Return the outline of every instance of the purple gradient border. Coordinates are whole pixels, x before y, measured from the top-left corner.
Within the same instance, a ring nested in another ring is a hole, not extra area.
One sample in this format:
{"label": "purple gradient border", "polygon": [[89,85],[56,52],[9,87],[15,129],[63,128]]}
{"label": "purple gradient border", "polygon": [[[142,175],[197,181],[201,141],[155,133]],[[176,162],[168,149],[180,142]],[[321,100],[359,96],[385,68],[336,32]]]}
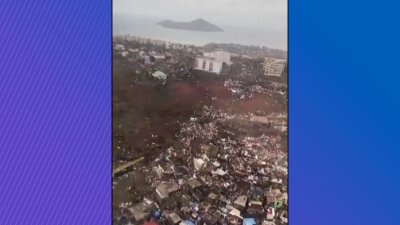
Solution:
{"label": "purple gradient border", "polygon": [[0,160],[0,224],[111,224],[111,69],[111,0],[61,1],[0,1],[0,107],[1,111],[0,118],[1,129],[0,134],[1,155]]}

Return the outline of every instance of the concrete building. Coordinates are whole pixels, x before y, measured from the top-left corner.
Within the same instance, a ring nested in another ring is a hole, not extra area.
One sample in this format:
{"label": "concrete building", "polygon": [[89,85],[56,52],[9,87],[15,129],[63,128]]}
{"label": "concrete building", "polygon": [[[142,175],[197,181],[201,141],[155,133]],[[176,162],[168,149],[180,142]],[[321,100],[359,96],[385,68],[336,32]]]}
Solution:
{"label": "concrete building", "polygon": [[248,205],[247,212],[248,213],[254,215],[262,215],[264,212],[264,208],[261,201],[250,201]]}
{"label": "concrete building", "polygon": [[178,184],[174,183],[176,182],[164,182],[159,184],[156,188],[156,198],[158,201],[160,203],[169,197],[170,194],[175,192],[179,190],[180,189]]}
{"label": "concrete building", "polygon": [[284,69],[285,71],[286,65],[286,60],[272,58],[266,57],[264,63],[264,74],[267,76],[282,76]]}
{"label": "concrete building", "polygon": [[220,74],[222,70],[223,65],[230,65],[232,64],[230,60],[231,55],[229,52],[221,51],[217,51],[213,52],[207,52],[203,54],[203,56],[196,57],[194,69],[206,71],[218,74]]}
{"label": "concrete building", "polygon": [[234,207],[238,208],[239,210],[243,210],[247,207],[247,203],[248,199],[247,196],[243,195],[241,196],[239,196],[234,202]]}
{"label": "concrete building", "polygon": [[231,61],[230,60],[231,54],[228,52],[223,51],[219,50],[214,52],[204,53],[204,56],[209,57],[211,57],[215,58],[216,61],[222,62],[228,64],[226,65],[231,65]]}
{"label": "concrete building", "polygon": [[148,219],[150,215],[149,208],[149,206],[142,202],[142,203],[137,204],[129,209],[133,218],[135,222],[140,223],[141,223]]}
{"label": "concrete building", "polygon": [[200,56],[195,59],[195,64],[194,69],[206,71],[214,73],[219,74],[221,73],[222,69],[223,62],[219,61],[217,61],[214,57],[204,56]]}

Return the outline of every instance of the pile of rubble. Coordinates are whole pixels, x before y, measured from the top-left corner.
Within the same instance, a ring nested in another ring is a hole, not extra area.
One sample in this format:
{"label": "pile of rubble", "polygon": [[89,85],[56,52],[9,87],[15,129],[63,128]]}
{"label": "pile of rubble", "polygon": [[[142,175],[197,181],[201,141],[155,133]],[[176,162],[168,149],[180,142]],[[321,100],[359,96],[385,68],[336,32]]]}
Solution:
{"label": "pile of rubble", "polygon": [[[151,218],[159,224],[177,224],[186,223],[201,224],[205,223],[212,224],[219,222],[223,224],[240,224],[246,220],[253,219],[259,224],[285,223],[287,219],[287,155],[279,149],[277,137],[264,135],[256,137],[246,136],[242,138],[225,131],[222,126],[223,122],[235,117],[209,107],[205,106],[202,111],[197,113],[188,121],[181,124],[181,129],[176,138],[180,143],[179,147],[172,146],[160,157],[151,163],[152,170],[147,172],[146,181],[154,190],[153,195],[145,196],[143,201],[135,204],[127,203],[120,206],[123,215],[138,224]],[[199,145],[193,145],[194,139],[201,139]],[[160,216],[154,216],[154,212],[159,212]],[[221,137],[223,131],[225,136]]]}
{"label": "pile of rubble", "polygon": [[246,85],[242,82],[238,80],[235,80],[229,79],[224,82],[224,86],[228,88],[231,91],[232,95],[240,99],[250,99],[256,94],[270,94],[269,90],[257,84],[253,85]]}

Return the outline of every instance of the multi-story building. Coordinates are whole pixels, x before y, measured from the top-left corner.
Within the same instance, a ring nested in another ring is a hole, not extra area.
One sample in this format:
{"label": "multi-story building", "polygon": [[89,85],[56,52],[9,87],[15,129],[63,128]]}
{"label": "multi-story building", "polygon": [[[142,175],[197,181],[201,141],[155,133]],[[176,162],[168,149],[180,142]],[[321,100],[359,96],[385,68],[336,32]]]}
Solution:
{"label": "multi-story building", "polygon": [[267,57],[266,59],[265,57],[264,68],[264,74],[267,76],[281,76],[286,67],[286,60],[271,58]]}
{"label": "multi-story building", "polygon": [[195,59],[195,64],[194,69],[206,71],[214,73],[219,74],[221,73],[222,69],[223,62],[217,60],[213,57],[205,56],[200,56]]}
{"label": "multi-story building", "polygon": [[219,50],[214,52],[204,53],[204,56],[211,57],[215,58],[217,61],[220,61],[227,64],[228,65],[232,64],[231,63],[230,59],[231,55],[229,52],[227,52]]}
{"label": "multi-story building", "polygon": [[230,53],[223,51],[216,51],[214,52],[204,53],[204,55],[200,56],[195,59],[195,64],[194,69],[206,71],[218,74],[220,74],[222,70],[222,68],[224,64],[229,65],[231,65],[230,57],[231,55]]}

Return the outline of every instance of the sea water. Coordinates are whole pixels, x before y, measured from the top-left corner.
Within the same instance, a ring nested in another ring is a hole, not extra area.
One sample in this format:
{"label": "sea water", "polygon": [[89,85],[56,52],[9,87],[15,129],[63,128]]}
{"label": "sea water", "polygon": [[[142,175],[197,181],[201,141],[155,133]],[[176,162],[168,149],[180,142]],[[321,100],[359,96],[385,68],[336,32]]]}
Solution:
{"label": "sea water", "polygon": [[209,43],[231,43],[247,45],[263,46],[271,48],[275,48],[285,50],[287,49],[287,34],[286,30],[276,30],[264,28],[244,27],[235,27],[216,24],[216,25],[224,30],[223,32],[206,32],[181,30],[165,28],[157,24],[159,22],[163,20],[163,18],[149,18],[123,14],[113,14],[113,35],[124,35],[128,34],[132,36],[136,36],[162,40],[180,43],[199,45],[203,45]]}

